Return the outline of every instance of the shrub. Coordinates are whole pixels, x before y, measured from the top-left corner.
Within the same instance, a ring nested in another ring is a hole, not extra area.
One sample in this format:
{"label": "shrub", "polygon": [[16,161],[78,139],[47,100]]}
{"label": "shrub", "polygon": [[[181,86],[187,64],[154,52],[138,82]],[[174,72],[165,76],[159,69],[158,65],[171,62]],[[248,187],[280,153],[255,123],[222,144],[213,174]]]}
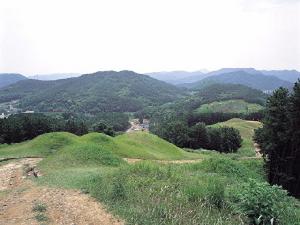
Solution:
{"label": "shrub", "polygon": [[[259,225],[262,224],[297,224],[295,217],[293,217],[293,209],[295,213],[295,205],[292,199],[287,195],[287,191],[278,186],[271,186],[266,182],[259,182],[253,179],[249,179],[249,181],[241,185],[235,190],[231,189],[229,192],[229,200],[232,205],[233,210],[237,212],[245,215],[249,217],[251,221],[251,223]],[[287,222],[287,220],[296,222],[294,223]]]}

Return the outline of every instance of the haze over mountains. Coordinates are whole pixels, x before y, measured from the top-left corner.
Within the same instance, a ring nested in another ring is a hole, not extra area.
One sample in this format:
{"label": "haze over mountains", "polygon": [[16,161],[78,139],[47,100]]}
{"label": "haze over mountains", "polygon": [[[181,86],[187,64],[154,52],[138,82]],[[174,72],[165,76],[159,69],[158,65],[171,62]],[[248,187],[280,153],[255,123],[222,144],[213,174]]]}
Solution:
{"label": "haze over mountains", "polygon": [[253,68],[222,68],[222,69],[214,71],[209,72],[199,71],[192,72],[180,71],[162,72],[148,73],[148,75],[156,79],[162,80],[170,83],[175,84],[191,83],[199,81],[207,77],[228,73],[240,71],[246,72],[246,73],[255,75],[259,75],[274,76],[280,79],[291,82],[296,82],[299,77],[300,79],[300,72],[299,72],[295,70],[257,70]]}
{"label": "haze over mountains", "polygon": [[122,71],[118,72],[112,71],[97,72],[97,73],[80,76],[74,73],[46,75],[38,75],[28,78],[19,74],[0,74],[0,102],[8,102],[14,100],[19,100],[19,106],[24,109],[30,109],[40,111],[57,111],[74,110],[84,112],[107,112],[114,111],[116,112],[137,111],[146,106],[157,105],[172,101],[178,98],[178,96],[189,95],[189,91],[182,88],[194,89],[199,89],[214,84],[239,84],[266,92],[271,92],[280,86],[290,89],[295,81],[300,77],[300,73],[295,70],[258,71],[252,68],[224,68],[219,70],[206,73],[204,71],[188,72],[184,71],[162,72],[151,73],[147,75],[137,73],[130,71]]}
{"label": "haze over mountains", "polygon": [[53,80],[64,79],[73,77],[77,77],[81,75],[80,73],[56,73],[52,74],[39,74],[27,77],[30,79],[43,80]]}

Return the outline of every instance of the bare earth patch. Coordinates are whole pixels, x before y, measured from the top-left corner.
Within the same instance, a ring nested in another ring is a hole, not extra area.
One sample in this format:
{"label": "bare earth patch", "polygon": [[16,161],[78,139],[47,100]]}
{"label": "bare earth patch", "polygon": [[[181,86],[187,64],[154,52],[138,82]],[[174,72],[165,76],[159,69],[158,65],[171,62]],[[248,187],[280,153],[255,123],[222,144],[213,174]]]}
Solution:
{"label": "bare earth patch", "polygon": [[24,172],[24,166],[29,167],[35,167],[33,166],[42,159],[24,159],[9,163],[0,167],[0,192],[6,192],[2,195],[0,195],[0,225],[38,225],[43,223],[38,221],[35,217],[38,214],[32,210],[37,203],[41,203],[46,206],[46,210],[44,213],[46,219],[43,224],[63,225],[119,225],[124,224],[124,222],[115,218],[105,210],[105,208],[95,200],[87,195],[74,190],[69,190],[54,188],[36,186],[30,179],[26,179],[27,176]]}

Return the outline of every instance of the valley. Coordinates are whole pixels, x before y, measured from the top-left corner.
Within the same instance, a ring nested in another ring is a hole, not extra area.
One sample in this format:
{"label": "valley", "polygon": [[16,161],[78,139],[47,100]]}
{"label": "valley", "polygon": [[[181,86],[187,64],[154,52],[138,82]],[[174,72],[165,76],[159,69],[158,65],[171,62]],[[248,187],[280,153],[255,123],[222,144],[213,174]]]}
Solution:
{"label": "valley", "polygon": [[[290,196],[281,188],[269,185],[264,152],[265,146],[260,143],[262,135],[257,136],[257,130],[263,129],[270,96],[250,85],[216,82],[197,88],[188,89],[163,82],[147,76],[129,71],[105,71],[59,80],[45,81],[26,79],[0,89],[1,108],[6,118],[0,119],[0,205],[4,206],[0,212],[0,224],[161,224],[253,224],[263,213],[265,222],[275,218],[281,224],[300,224],[300,210],[298,200]],[[270,198],[271,203],[266,209],[275,211],[272,215],[264,212],[266,198]],[[242,73],[234,72],[238,78]]]}

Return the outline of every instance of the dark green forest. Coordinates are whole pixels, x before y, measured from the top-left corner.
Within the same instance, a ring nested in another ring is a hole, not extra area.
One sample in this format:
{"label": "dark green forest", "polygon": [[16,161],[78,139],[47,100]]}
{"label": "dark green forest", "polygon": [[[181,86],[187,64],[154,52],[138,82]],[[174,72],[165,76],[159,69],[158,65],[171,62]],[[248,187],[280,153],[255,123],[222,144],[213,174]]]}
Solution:
{"label": "dark green forest", "polygon": [[263,128],[256,130],[255,137],[255,141],[259,144],[264,155],[269,183],[274,184],[281,185],[293,195],[299,198],[300,196],[300,80],[295,85],[292,92],[290,92],[286,89],[280,88],[273,93],[273,95],[268,98],[266,106],[266,114],[263,123]]}
{"label": "dark green forest", "polygon": [[25,80],[4,88],[0,90],[0,103],[15,100],[19,100],[18,107],[24,110],[33,110],[39,112],[71,112],[84,113],[113,112],[135,112],[142,109],[147,106],[156,106],[168,102],[173,101],[186,94],[179,88],[161,81],[156,80],[148,76],[139,74],[129,71],[123,71],[119,72],[111,71],[93,73],[78,77],[52,81]]}

